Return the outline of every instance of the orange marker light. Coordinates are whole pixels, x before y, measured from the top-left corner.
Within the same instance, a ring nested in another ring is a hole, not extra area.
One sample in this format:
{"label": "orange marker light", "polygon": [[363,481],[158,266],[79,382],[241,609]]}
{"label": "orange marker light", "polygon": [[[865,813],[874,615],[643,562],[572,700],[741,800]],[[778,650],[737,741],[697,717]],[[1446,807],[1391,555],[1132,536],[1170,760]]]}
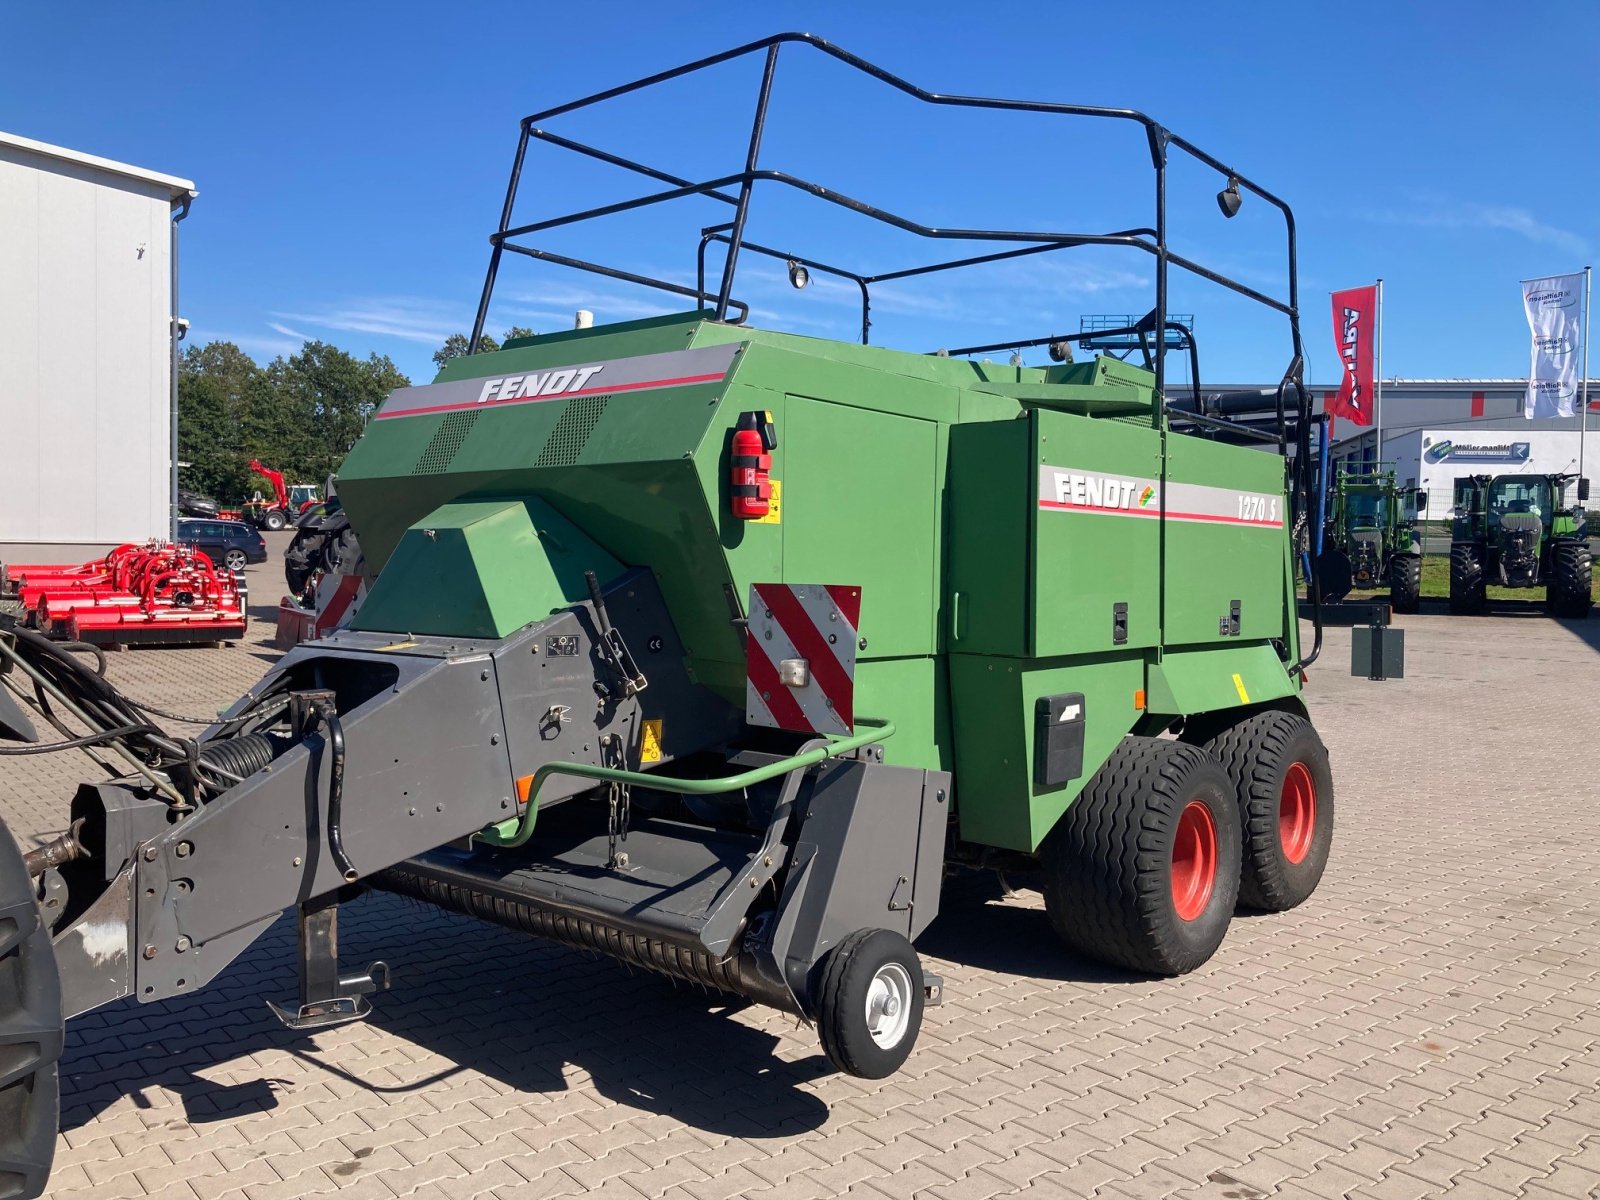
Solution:
{"label": "orange marker light", "polygon": [[1137,689],[1134,693],[1134,708],[1142,710],[1146,708],[1146,693],[1144,689]]}

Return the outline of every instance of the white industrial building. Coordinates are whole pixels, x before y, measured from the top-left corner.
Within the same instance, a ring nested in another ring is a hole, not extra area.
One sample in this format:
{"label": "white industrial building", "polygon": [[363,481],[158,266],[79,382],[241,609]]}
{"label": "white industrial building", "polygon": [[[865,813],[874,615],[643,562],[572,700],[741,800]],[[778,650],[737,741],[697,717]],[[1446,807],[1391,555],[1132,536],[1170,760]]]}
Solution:
{"label": "white industrial building", "polygon": [[170,531],[174,480],[174,340],[177,333],[177,226],[197,192],[189,181],[0,132],[0,544],[101,546],[165,535]]}
{"label": "white industrial building", "polygon": [[[1578,474],[1581,448],[1585,477],[1600,477],[1600,381],[1591,380],[1587,436],[1580,433],[1580,417],[1527,420],[1523,415],[1526,379],[1435,379],[1427,380],[1385,380],[1382,390],[1382,450],[1377,449],[1377,429],[1357,427],[1343,420],[1335,422],[1332,455],[1336,459],[1393,461],[1400,485],[1427,489],[1426,519],[1444,520],[1452,514],[1454,480],[1473,474]],[[1331,393],[1327,388],[1315,391],[1319,412]],[[1566,501],[1576,500],[1576,487],[1569,485]]]}

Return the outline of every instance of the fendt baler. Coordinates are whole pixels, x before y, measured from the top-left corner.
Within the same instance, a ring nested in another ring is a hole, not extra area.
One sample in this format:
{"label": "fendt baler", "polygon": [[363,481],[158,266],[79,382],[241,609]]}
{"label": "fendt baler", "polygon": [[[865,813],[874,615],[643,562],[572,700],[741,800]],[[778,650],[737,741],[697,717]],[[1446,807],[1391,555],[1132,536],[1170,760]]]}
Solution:
{"label": "fendt baler", "polygon": [[[698,185],[611,155],[606,160],[668,184],[666,199],[714,197],[735,206],[735,223],[702,233],[701,247],[726,246],[715,294],[529,249],[509,223],[534,116],[523,131],[473,342],[483,325],[503,249],[682,293],[692,312],[512,341],[447,363],[436,381],[389,396],[339,476],[339,493],[365,553],[369,594],[353,622],[294,650],[194,741],[167,734],[71,647],[0,624],[0,733],[33,743],[12,751],[80,746],[107,768],[73,799],[69,830],[23,855],[0,838],[0,1194],[38,1194],[51,1158],[63,1018],[130,996],[146,1004],[203,988],[288,909],[299,923],[299,1003],[277,1010],[288,1025],[308,1029],[365,1016],[389,972],[340,969],[337,907],[367,887],[399,893],[797,1013],[841,1071],[878,1078],[907,1056],[941,982],[924,973],[912,943],[938,913],[942,879],[955,866],[1037,870],[1051,922],[1072,950],[1145,974],[1178,974],[1206,962],[1224,936],[1236,903],[1281,910],[1313,892],[1328,857],[1334,808],[1327,756],[1306,717],[1290,531],[1304,517],[1306,405],[1294,311],[1292,222],[1279,200],[1137,113],[1027,104],[1032,111],[1133,121],[1149,136],[1164,214],[1164,156],[1179,149],[1282,212],[1290,232],[1289,300],[1277,301],[1207,272],[1287,316],[1296,353],[1268,412],[1275,420],[1241,423],[1207,413],[1191,333],[1164,316],[1166,266],[1178,258],[1154,229],[1083,235],[929,230],[799,180],[833,202],[932,236],[1001,243],[981,261],[1070,248],[1087,240],[1154,254],[1157,306],[1121,334],[1143,348],[1145,367],[1106,357],[1071,363],[1065,334],[929,355],[750,328],[731,294],[736,254],[777,254],[744,238],[751,184],[795,180],[755,166],[778,51],[806,44],[934,103],[996,106],[926,93],[804,35],[782,35],[665,76],[743,55],[765,54],[764,84],[746,171]],[[1188,348],[1195,398],[1168,397],[1163,362],[1168,347]],[[871,284],[879,278],[781,254],[792,268],[846,274],[862,287],[864,344]],[[1022,366],[1020,350],[1050,344],[1054,365]],[[1011,364],[974,360],[982,352],[1019,351]],[[38,745],[34,727],[48,721],[63,735]]]}

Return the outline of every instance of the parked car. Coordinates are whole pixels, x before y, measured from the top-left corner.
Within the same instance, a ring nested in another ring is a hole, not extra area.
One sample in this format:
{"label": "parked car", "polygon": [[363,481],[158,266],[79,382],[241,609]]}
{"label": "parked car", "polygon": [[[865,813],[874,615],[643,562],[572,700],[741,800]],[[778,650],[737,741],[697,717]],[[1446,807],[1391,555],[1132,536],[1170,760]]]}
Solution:
{"label": "parked car", "polygon": [[181,487],[178,491],[178,507],[182,516],[193,518],[218,518],[220,510],[218,501],[212,497]]}
{"label": "parked car", "polygon": [[195,520],[181,520],[178,524],[178,541],[182,544],[194,546],[209,556],[215,565],[234,571],[242,570],[247,563],[261,563],[268,559],[267,547],[259,531],[252,526],[242,522]]}

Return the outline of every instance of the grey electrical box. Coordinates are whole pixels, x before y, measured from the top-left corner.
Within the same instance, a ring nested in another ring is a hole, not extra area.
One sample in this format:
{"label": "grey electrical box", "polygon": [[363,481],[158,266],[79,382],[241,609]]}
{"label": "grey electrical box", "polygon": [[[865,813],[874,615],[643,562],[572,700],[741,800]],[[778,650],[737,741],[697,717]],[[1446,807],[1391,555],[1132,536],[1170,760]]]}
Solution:
{"label": "grey electrical box", "polygon": [[1040,698],[1036,703],[1034,749],[1036,786],[1053,787],[1062,785],[1081,776],[1083,769],[1085,723],[1085,701],[1082,692]]}

